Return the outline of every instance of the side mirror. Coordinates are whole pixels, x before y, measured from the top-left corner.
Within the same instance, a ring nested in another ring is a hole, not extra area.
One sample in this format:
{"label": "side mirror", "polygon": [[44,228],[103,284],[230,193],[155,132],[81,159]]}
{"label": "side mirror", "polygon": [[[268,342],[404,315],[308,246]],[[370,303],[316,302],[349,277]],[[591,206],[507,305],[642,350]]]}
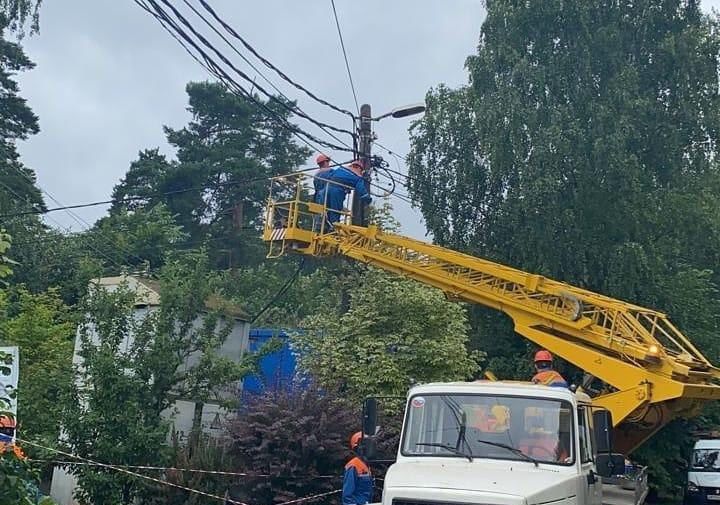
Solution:
{"label": "side mirror", "polygon": [[596,460],[597,473],[602,477],[609,477],[615,475],[623,475],[625,472],[625,457],[620,454],[614,454],[606,453],[597,455]]}
{"label": "side mirror", "polygon": [[376,439],[373,437],[366,437],[364,436],[361,440],[357,450],[357,452],[361,457],[367,461],[374,460],[377,456],[377,448]]}
{"label": "side mirror", "polygon": [[602,409],[593,411],[593,426],[597,449],[597,454],[608,454],[612,453],[612,438],[613,426],[611,413],[607,410]]}
{"label": "side mirror", "polygon": [[363,419],[362,423],[363,431],[363,438],[374,436],[376,434],[377,424],[377,399],[373,397],[369,397],[365,399],[363,406]]}

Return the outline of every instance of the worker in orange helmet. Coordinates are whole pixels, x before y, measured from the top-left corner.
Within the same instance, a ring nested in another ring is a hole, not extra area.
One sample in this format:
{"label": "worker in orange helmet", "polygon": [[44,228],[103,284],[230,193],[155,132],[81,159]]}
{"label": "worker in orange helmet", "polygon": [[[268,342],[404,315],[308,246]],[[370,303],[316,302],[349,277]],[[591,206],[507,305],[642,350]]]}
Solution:
{"label": "worker in orange helmet", "polygon": [[[372,500],[374,487],[374,480],[369,466],[358,454],[345,465],[342,493],[342,505],[366,505]],[[355,432],[350,439],[350,450],[357,454],[357,449],[362,439],[362,432]]]}
{"label": "worker in orange helmet", "polygon": [[558,387],[568,387],[567,383],[560,373],[559,373],[552,368],[553,357],[549,351],[543,349],[536,352],[534,359],[536,373],[532,379],[532,383]]}
{"label": "worker in orange helmet", "polygon": [[315,192],[313,199],[314,203],[324,203],[318,198],[327,183],[327,178],[333,170],[330,167],[331,159],[323,153],[320,153],[316,158],[316,162],[318,169],[314,177],[313,183]]}
{"label": "worker in orange helmet", "polygon": [[25,459],[25,455],[20,447],[15,442],[16,423],[14,419],[6,416],[0,416],[0,454],[11,451],[20,459]]}
{"label": "worker in orange helmet", "polygon": [[321,202],[326,201],[328,209],[327,218],[331,225],[339,221],[341,216],[340,212],[343,208],[344,201],[351,190],[355,190],[357,197],[364,203],[370,203],[372,200],[364,176],[364,164],[362,160],[355,160],[351,162],[349,167],[342,166],[331,171],[327,177],[328,183],[325,188],[319,196]]}

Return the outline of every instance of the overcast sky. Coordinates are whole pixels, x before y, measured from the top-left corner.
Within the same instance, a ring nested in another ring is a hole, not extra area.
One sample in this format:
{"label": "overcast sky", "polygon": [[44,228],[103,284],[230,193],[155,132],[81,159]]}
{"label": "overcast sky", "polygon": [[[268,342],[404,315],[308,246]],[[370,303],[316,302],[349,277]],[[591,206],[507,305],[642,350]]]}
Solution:
{"label": "overcast sky", "polygon": [[[41,34],[25,40],[25,50],[38,67],[20,76],[21,92],[40,119],[41,133],[19,146],[24,162],[37,172],[40,187],[64,205],[109,199],[112,189],[141,149],[157,147],[171,155],[162,131],[162,124],[181,128],[189,119],[185,83],[209,77],[160,26],[131,0],[46,0],[41,10]],[[429,88],[443,82],[452,87],[466,83],[465,58],[475,52],[485,12],[479,0],[335,0],[360,103],[371,103],[376,115],[403,104],[422,101]],[[292,77],[326,99],[350,110],[354,107],[329,0],[269,0],[257,1],[215,0],[209,3],[265,56]],[[375,126],[381,143],[404,155],[408,151],[408,121],[388,118]],[[426,232],[419,213],[396,199],[396,213],[406,233],[421,239]],[[320,119],[350,128],[343,116],[331,112],[291,90],[281,87],[287,95],[298,98],[300,106]],[[48,223],[78,230],[85,226],[63,211],[47,215]],[[105,213],[105,206],[74,211],[90,224]],[[703,8],[720,8],[720,0],[703,0]],[[393,167],[406,171],[386,154]],[[282,82],[269,72],[264,72],[278,84]],[[57,205],[46,196],[49,207]]]}
{"label": "overcast sky", "polygon": [[[20,77],[22,93],[40,119],[41,133],[19,147],[25,163],[37,172],[39,185],[64,205],[106,199],[140,149],[158,147],[170,154],[161,125],[180,127],[189,121],[185,83],[209,77],[155,21],[130,0],[46,0],[41,11],[41,35],[25,40],[26,51],[38,67]],[[484,13],[480,0],[367,0],[363,1],[335,0],[360,103],[371,103],[376,114],[397,106],[422,101],[428,89],[442,82],[455,86],[466,82],[465,58],[475,50]],[[329,0],[271,0],[257,1],[215,0],[211,3],[222,16],[265,56],[292,77],[326,99],[350,110],[354,107]],[[375,126],[380,142],[402,154],[408,153],[408,121],[388,118]],[[299,98],[299,105],[314,116],[350,129],[347,117],[331,112],[291,90],[280,86],[288,96]],[[395,201],[397,216],[401,219],[405,232],[421,238],[425,233],[419,214],[401,201]],[[50,213],[52,226],[57,222],[80,230],[81,226],[66,212]],[[75,211],[90,223],[105,213],[105,206]],[[281,81],[269,72],[263,72],[279,85]],[[386,154],[394,169],[399,169],[394,159]],[[46,197],[49,206],[57,205]]]}

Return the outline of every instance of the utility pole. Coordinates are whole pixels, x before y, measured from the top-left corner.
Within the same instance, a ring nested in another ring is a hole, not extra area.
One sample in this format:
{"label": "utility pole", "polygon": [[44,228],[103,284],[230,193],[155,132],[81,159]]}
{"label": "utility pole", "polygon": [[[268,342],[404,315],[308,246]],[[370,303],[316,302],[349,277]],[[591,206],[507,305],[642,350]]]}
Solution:
{"label": "utility pole", "polygon": [[[370,161],[371,163],[372,135],[372,125],[371,106],[368,104],[363,104],[360,109],[360,113],[358,133],[359,134],[358,153],[358,158],[362,160],[365,172],[364,177],[368,191],[370,190],[371,176]],[[368,222],[368,209],[367,205],[360,201],[356,192],[353,197],[352,208],[352,225],[367,226]]]}

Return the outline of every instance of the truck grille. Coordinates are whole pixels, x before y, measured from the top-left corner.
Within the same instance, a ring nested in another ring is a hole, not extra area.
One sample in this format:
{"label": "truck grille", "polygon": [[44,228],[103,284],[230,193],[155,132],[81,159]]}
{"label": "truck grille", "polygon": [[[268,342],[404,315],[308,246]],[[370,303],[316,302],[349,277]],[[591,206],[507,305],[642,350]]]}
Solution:
{"label": "truck grille", "polygon": [[392,505],[478,505],[464,502],[433,501],[427,500],[417,500],[400,498],[396,498],[392,500]]}

